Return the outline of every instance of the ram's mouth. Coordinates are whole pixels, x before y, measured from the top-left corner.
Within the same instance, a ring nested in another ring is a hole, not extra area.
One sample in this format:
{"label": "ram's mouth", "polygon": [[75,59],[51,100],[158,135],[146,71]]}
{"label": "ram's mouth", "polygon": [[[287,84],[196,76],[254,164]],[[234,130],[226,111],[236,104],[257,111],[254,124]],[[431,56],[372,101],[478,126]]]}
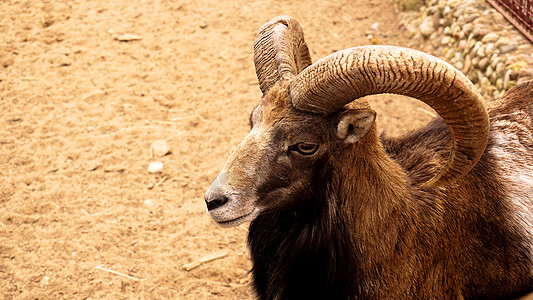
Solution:
{"label": "ram's mouth", "polygon": [[241,216],[230,220],[224,221],[219,221],[215,220],[215,222],[219,225],[223,227],[232,227],[237,226],[247,221],[249,221],[253,219],[257,216],[259,212],[255,207],[252,211]]}

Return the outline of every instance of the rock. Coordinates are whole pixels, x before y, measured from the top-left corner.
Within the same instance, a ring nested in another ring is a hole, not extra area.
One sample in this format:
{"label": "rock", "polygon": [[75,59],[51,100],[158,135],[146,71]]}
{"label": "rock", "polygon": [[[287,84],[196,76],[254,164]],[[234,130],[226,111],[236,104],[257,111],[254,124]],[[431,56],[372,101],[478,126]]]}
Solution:
{"label": "rock", "polygon": [[499,35],[498,34],[494,32],[490,32],[482,38],[482,42],[485,43],[493,43],[499,40]]}
{"label": "rock", "polygon": [[490,65],[494,68],[496,68],[496,66],[500,63],[501,59],[501,57],[496,54],[493,54],[491,57],[490,61],[491,61]]}
{"label": "rock", "polygon": [[440,35],[436,32],[434,32],[429,38],[433,47],[434,48],[438,48],[440,44]]}
{"label": "rock", "polygon": [[472,74],[467,77],[469,78],[471,82],[475,84],[479,82],[477,74],[477,72],[472,72]]}
{"label": "rock", "polygon": [[476,38],[481,39],[487,34],[490,32],[487,28],[479,24],[475,24],[477,25],[474,25],[474,28],[472,32]]}
{"label": "rock", "polygon": [[444,58],[447,60],[451,60],[450,59],[455,56],[456,52],[454,49],[449,48],[447,52],[446,50],[446,54],[444,54]]}
{"label": "rock", "polygon": [[442,11],[442,15],[446,17],[448,15],[449,15],[452,10],[450,7],[451,6],[446,5]]}
{"label": "rock", "polygon": [[483,45],[481,41],[477,41],[470,52],[472,55],[476,55],[477,57],[477,53],[478,51],[481,47]]}
{"label": "rock", "polygon": [[148,167],[148,172],[152,174],[160,173],[162,171],[163,167],[163,163],[158,161],[154,161],[156,162],[151,162]]}
{"label": "rock", "polygon": [[168,144],[165,140],[156,140],[151,144],[150,149],[151,156],[161,157],[171,153],[171,150]]}
{"label": "rock", "polygon": [[42,286],[40,287],[45,287],[49,285],[50,281],[50,277],[48,276],[44,276],[41,280],[40,285]]}
{"label": "rock", "polygon": [[462,30],[465,34],[469,34],[472,33],[473,28],[473,24],[469,24],[471,23],[467,24],[466,24],[462,26]]}
{"label": "rock", "polygon": [[472,63],[470,55],[466,55],[464,62],[464,65],[462,71],[465,74],[467,74],[470,70],[472,66]]}
{"label": "rock", "polygon": [[464,55],[460,52],[456,52],[453,58],[454,60],[459,61],[463,61],[464,59]]}
{"label": "rock", "polygon": [[466,49],[467,51],[471,51],[477,42],[473,37],[472,33],[467,40],[467,45]]}
{"label": "rock", "polygon": [[500,79],[497,77],[497,73],[495,72],[494,71],[489,79],[491,80],[491,82],[495,84],[497,81],[497,79]]}
{"label": "rock", "polygon": [[458,36],[455,37],[459,39],[461,40],[464,39],[465,35],[466,34],[462,31],[459,31]]}
{"label": "rock", "polygon": [[426,17],[422,22],[419,27],[420,32],[423,36],[423,37],[427,38],[433,34],[435,30],[434,25],[433,18],[431,17]]}
{"label": "rock", "polygon": [[491,75],[493,75],[493,71],[494,72],[491,66],[489,65],[486,70],[485,72],[485,76],[490,79]]}
{"label": "rock", "polygon": [[461,7],[457,7],[456,11],[453,14],[453,15],[455,18],[459,18],[463,14],[465,10],[465,6],[459,6]]}
{"label": "rock", "polygon": [[416,28],[407,22],[403,22],[405,23],[402,23],[403,27],[406,29],[408,38],[413,38],[417,31]]}
{"label": "rock", "polygon": [[489,64],[489,60],[488,57],[483,57],[485,58],[480,59],[477,65],[480,70],[485,70]]}
{"label": "rock", "polygon": [[482,79],[484,79],[484,75],[483,74],[480,70],[476,70],[475,72],[477,77],[477,82],[479,82],[481,84]]}
{"label": "rock", "polygon": [[441,45],[448,45],[450,43],[451,37],[446,35],[441,39]]}
{"label": "rock", "polygon": [[465,50],[467,45],[467,41],[465,40],[460,40],[457,47],[459,51]]}
{"label": "rock", "polygon": [[457,61],[454,65],[458,70],[462,70],[464,67],[463,63],[461,61]]}
{"label": "rock", "polygon": [[486,46],[482,44],[475,53],[477,54],[475,55],[481,58],[483,58],[487,56],[486,50]]}
{"label": "rock", "polygon": [[479,60],[479,58],[474,56],[472,59],[472,62],[471,62],[474,67],[478,67],[479,63],[480,58]]}
{"label": "rock", "polygon": [[501,97],[499,96],[501,95],[499,91],[498,90],[494,90],[493,95],[493,99],[495,100]]}
{"label": "rock", "polygon": [[489,79],[485,77],[484,76],[481,80],[481,87],[483,91],[490,95],[492,94],[492,93],[496,88],[493,86],[492,85]]}
{"label": "rock", "polygon": [[477,19],[479,16],[480,15],[476,13],[472,13],[470,14],[465,17],[464,18],[464,22],[466,23],[470,23]]}
{"label": "rock", "polygon": [[502,62],[498,62],[495,67],[495,72],[499,78],[504,76],[505,64]]}
{"label": "rock", "polygon": [[443,57],[443,56],[442,54],[445,49],[445,47],[439,47],[437,51],[437,56],[439,57]]}
{"label": "rock", "polygon": [[396,2],[400,10],[404,11],[409,10],[416,11],[420,9],[424,4],[424,1],[422,0],[397,0]]}
{"label": "rock", "polygon": [[533,68],[529,67],[525,67],[521,69],[519,73],[520,80],[524,80],[525,81],[533,79]]}
{"label": "rock", "polygon": [[486,55],[489,56],[493,53],[495,47],[493,43],[488,43],[490,44],[486,44],[485,51]]}
{"label": "rock", "polygon": [[517,49],[517,45],[515,44],[506,44],[508,45],[503,45],[499,47],[500,54],[505,54],[513,51]]}
{"label": "rock", "polygon": [[453,37],[458,38],[461,36],[462,30],[461,26],[460,26],[456,24],[452,28],[452,33]]}
{"label": "rock", "polygon": [[509,84],[511,76],[512,70],[507,70],[504,77],[503,84],[503,89],[506,90],[509,88]]}
{"label": "rock", "polygon": [[496,87],[498,90],[502,90],[503,88],[503,79],[499,78],[496,81]]}
{"label": "rock", "polygon": [[512,42],[509,38],[505,37],[502,37],[498,39],[495,43],[496,47],[498,48],[504,45],[507,45],[512,43]]}
{"label": "rock", "polygon": [[378,38],[380,37],[374,36],[373,36],[369,39],[372,44],[377,45],[381,44],[382,43],[380,39]]}
{"label": "rock", "polygon": [[508,66],[507,69],[512,70],[516,72],[520,71],[520,70],[526,66],[527,66],[527,62],[523,61],[516,61]]}

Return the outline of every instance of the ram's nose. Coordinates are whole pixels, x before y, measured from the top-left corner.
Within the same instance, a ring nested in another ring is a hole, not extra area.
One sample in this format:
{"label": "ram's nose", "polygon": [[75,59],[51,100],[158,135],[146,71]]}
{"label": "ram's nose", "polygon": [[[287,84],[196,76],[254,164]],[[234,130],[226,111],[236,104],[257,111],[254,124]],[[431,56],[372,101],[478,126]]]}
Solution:
{"label": "ram's nose", "polygon": [[223,188],[225,181],[225,177],[226,177],[224,173],[220,173],[217,177],[213,182],[210,187],[205,194],[205,197],[204,197],[208,212],[209,211],[213,210],[222,206],[228,202],[228,198],[225,194],[225,190]]}

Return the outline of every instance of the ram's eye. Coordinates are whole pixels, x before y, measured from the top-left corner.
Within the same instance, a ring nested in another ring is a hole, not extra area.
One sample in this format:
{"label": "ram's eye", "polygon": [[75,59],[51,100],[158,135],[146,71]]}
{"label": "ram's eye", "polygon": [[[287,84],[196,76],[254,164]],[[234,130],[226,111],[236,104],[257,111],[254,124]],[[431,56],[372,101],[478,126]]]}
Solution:
{"label": "ram's eye", "polygon": [[320,147],[316,144],[313,144],[309,143],[301,142],[290,147],[289,149],[297,152],[303,155],[311,155],[315,153],[318,149]]}

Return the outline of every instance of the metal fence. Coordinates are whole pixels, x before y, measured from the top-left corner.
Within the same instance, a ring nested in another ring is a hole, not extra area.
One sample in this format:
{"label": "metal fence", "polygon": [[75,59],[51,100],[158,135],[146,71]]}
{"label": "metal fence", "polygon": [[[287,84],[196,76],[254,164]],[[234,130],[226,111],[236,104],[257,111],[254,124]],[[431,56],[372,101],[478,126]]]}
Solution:
{"label": "metal fence", "polygon": [[486,0],[496,9],[531,41],[533,42],[533,0]]}

